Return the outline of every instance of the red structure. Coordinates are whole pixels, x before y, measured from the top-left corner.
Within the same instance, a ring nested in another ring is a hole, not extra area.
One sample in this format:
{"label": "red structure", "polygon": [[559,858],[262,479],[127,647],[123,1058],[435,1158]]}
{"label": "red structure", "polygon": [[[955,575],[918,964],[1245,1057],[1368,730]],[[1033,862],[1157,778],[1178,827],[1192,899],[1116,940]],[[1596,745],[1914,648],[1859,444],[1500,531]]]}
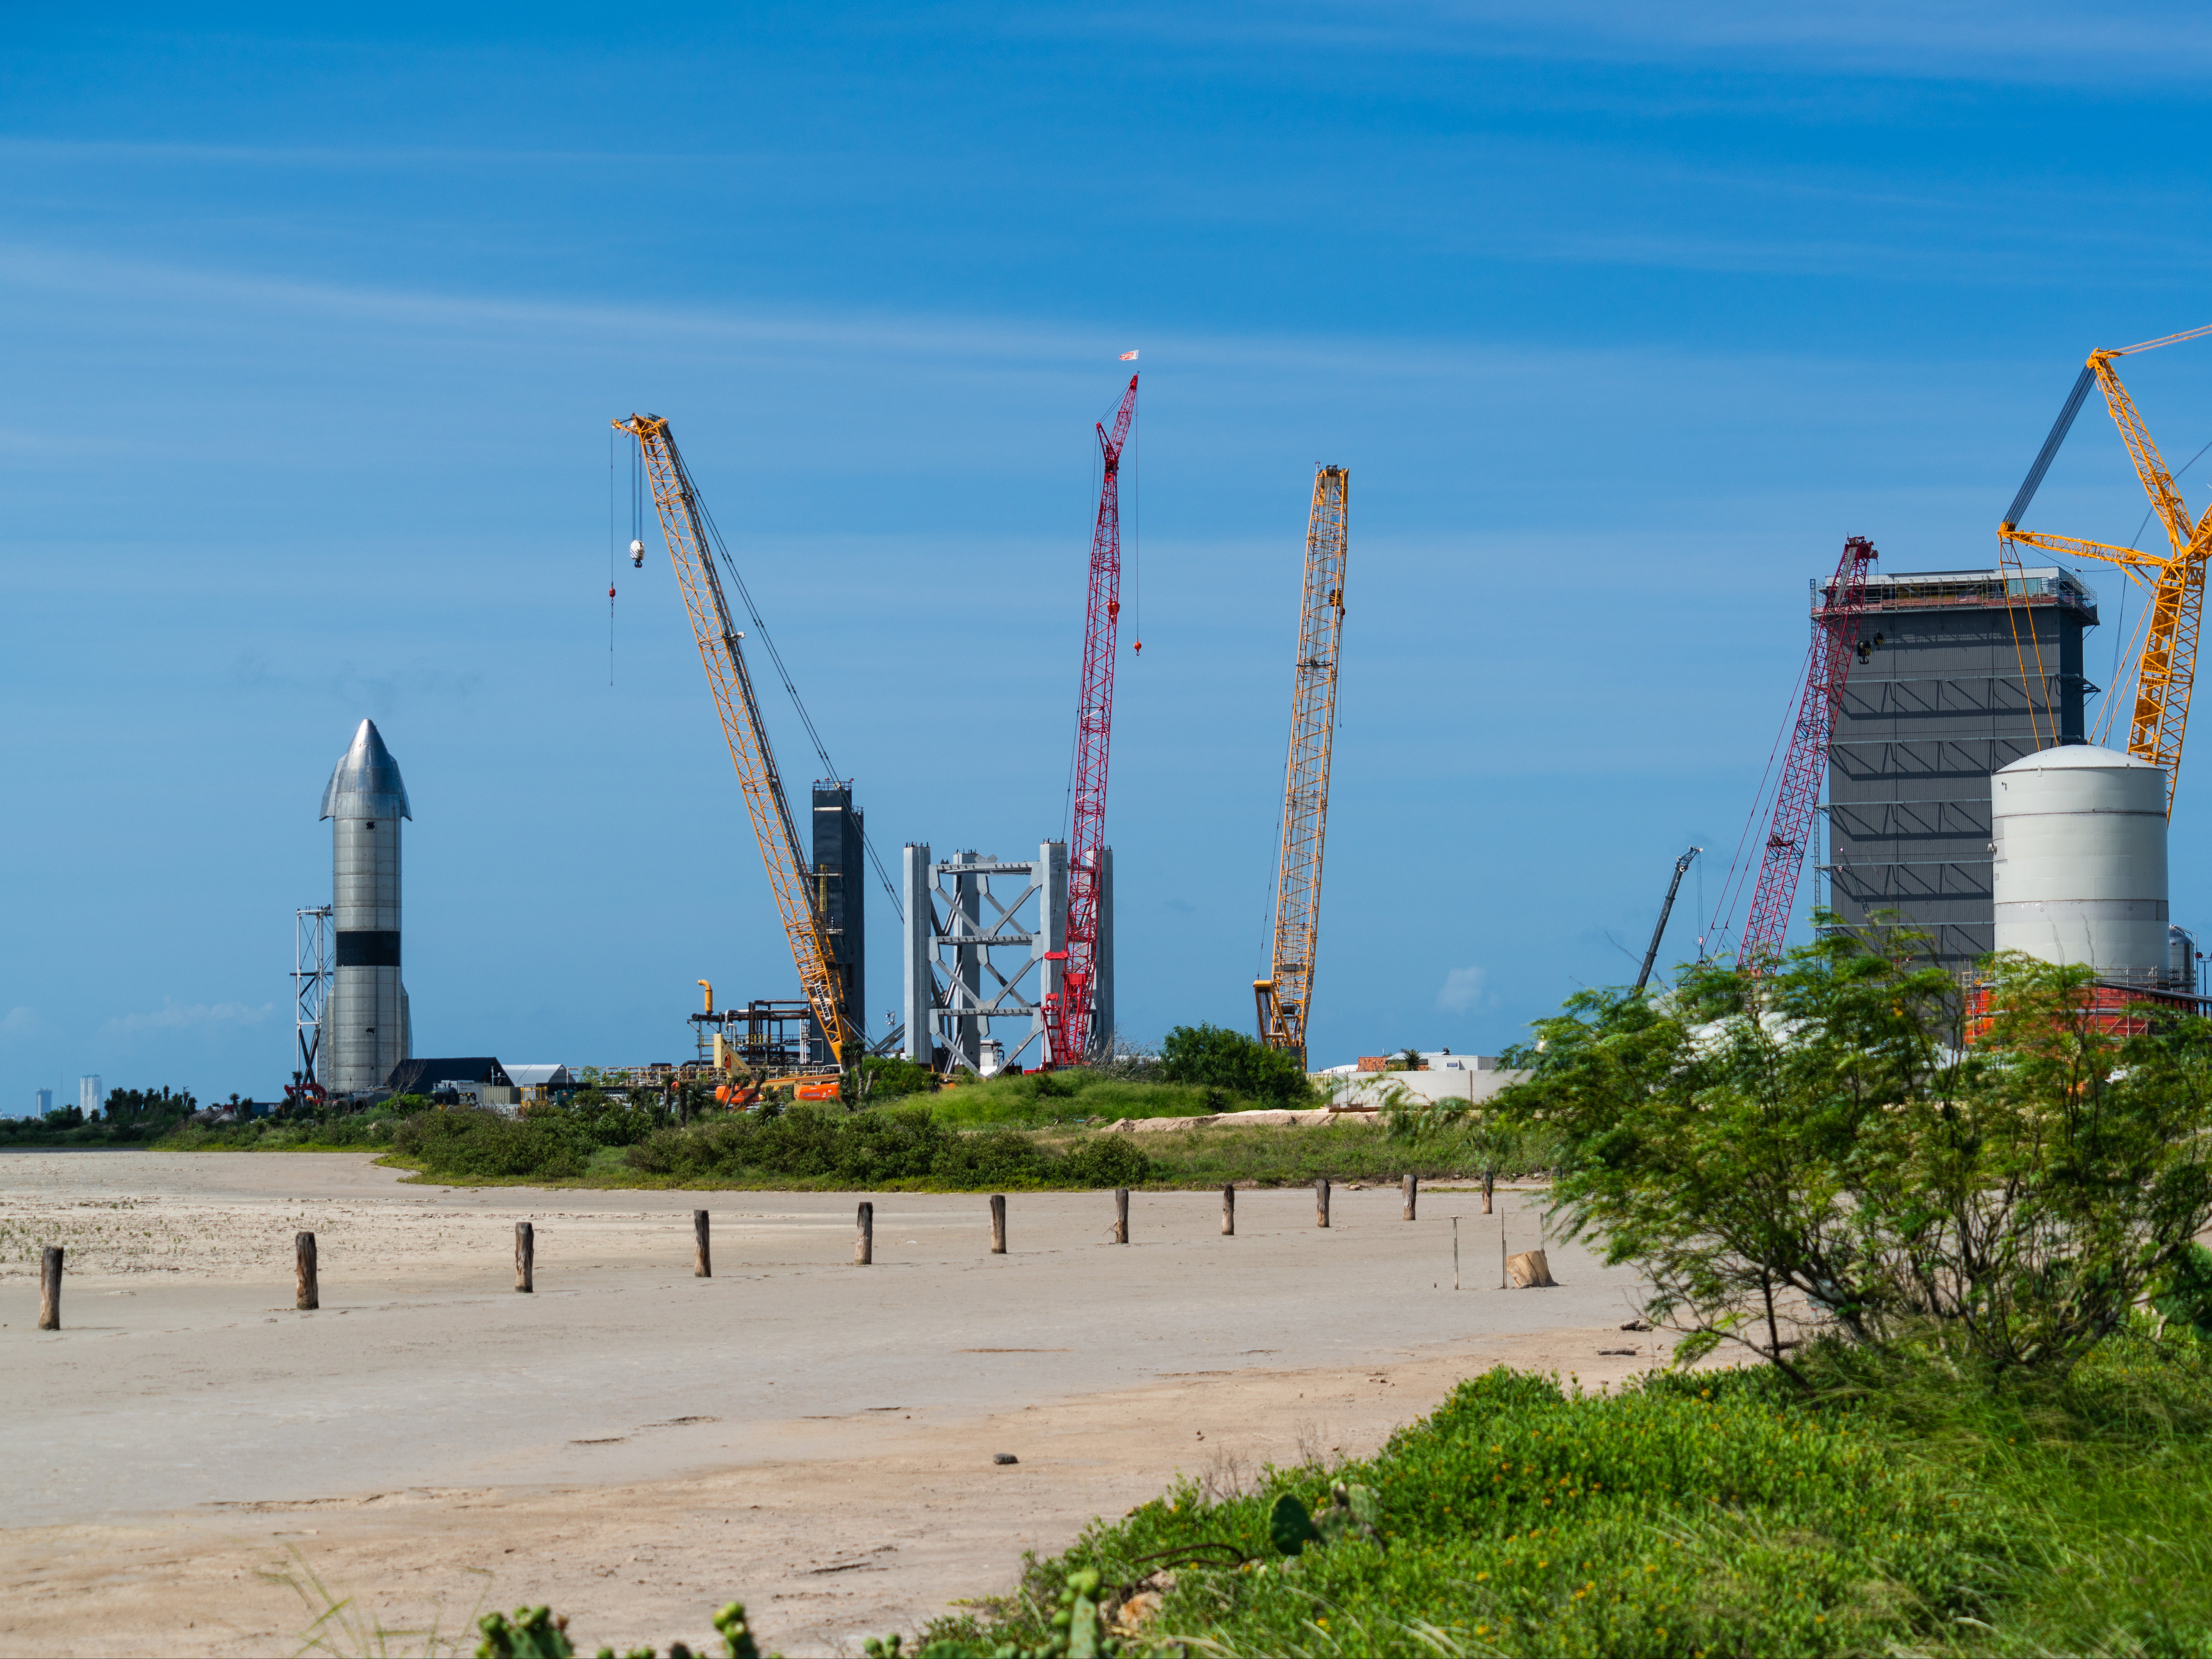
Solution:
{"label": "red structure", "polygon": [[1066,951],[1058,991],[1047,996],[1044,1009],[1048,1048],[1047,1067],[1081,1064],[1094,1039],[1090,1029],[1096,968],[1099,893],[1099,857],[1103,843],[1121,568],[1118,493],[1118,466],[1133,419],[1139,376],[1133,374],[1110,434],[1102,423],[1096,428],[1103,454],[1103,478],[1090,561],[1086,635],[1079,700],[1067,893]]}
{"label": "red structure", "polygon": [[[2151,1034],[2159,1014],[2202,1014],[2207,1012],[2207,1000],[2187,991],[2164,990],[2100,980],[2082,988],[2074,1006],[2087,1026],[2115,1040]],[[1986,1040],[1993,1028],[1992,988],[1984,981],[1967,986],[1965,1000],[1965,1039],[1971,1047]]]}
{"label": "red structure", "polygon": [[1834,720],[1856,647],[1869,568],[1879,554],[1867,538],[1849,538],[1815,619],[1795,729],[1772,808],[1756,888],[1741,940],[1737,959],[1747,965],[1779,952],[1788,927],[1825,775]]}

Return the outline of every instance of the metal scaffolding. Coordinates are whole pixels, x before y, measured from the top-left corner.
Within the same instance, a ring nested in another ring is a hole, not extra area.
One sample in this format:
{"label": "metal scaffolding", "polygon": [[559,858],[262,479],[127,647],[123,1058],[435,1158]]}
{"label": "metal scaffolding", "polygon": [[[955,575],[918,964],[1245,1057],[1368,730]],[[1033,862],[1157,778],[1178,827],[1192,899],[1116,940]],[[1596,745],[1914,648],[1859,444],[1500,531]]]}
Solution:
{"label": "metal scaffolding", "polygon": [[[1003,1063],[1012,1066],[1036,1044],[1033,1065],[1045,1061],[1046,999],[1058,994],[1068,950],[1069,858],[1066,843],[1048,841],[1032,860],[1007,860],[968,850],[936,862],[926,843],[904,848],[904,1056],[944,1073],[963,1068],[979,1074],[992,1021],[1020,1021],[1024,1030],[1018,1043],[1010,1043]],[[1112,852],[1099,849],[1095,970],[1079,1054],[1098,1054],[1111,1038],[1114,1018]]]}
{"label": "metal scaffolding", "polygon": [[325,1086],[319,1070],[321,1060],[320,1040],[324,1006],[330,983],[331,930],[334,906],[296,908],[295,935],[295,1068],[301,1085]]}

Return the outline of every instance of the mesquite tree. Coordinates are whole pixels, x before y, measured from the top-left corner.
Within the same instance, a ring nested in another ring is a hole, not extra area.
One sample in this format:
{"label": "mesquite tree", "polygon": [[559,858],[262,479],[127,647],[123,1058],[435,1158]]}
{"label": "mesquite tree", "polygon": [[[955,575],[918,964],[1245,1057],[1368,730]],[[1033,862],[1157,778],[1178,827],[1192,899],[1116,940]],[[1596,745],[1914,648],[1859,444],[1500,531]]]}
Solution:
{"label": "mesquite tree", "polygon": [[2170,1010],[2123,1022],[2094,1006],[2092,972],[2008,955],[1988,963],[1982,1000],[1969,1011],[1954,980],[1915,957],[1923,941],[1895,929],[1867,941],[1833,927],[1756,976],[1717,965],[1688,967],[1668,997],[1586,991],[1536,1027],[1540,1042],[1509,1058],[1535,1074],[1497,1097],[1498,1113],[1563,1133],[1567,1145],[1553,1200],[1571,1230],[1601,1240],[1609,1262],[1634,1262],[1648,1277],[1651,1316],[1685,1332],[1683,1358],[1740,1341],[1802,1381],[1802,1345],[1826,1338],[1887,1351],[1932,1344],[1992,1380],[2027,1370],[2062,1372],[2112,1329],[2212,1216],[2212,1023]]}

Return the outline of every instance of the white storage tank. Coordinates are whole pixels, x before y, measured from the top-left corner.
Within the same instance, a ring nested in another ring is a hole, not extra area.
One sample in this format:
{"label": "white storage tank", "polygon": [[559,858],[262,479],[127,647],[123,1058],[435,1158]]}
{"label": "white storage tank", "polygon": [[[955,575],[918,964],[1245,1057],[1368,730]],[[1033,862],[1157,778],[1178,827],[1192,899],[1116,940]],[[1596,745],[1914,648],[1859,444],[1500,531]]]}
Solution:
{"label": "white storage tank", "polygon": [[2075,744],[2045,750],[2017,760],[1992,775],[1994,946],[2055,962],[2092,965],[2101,976],[2143,985],[2163,984],[2170,971],[2166,774],[2152,763],[2108,748]]}

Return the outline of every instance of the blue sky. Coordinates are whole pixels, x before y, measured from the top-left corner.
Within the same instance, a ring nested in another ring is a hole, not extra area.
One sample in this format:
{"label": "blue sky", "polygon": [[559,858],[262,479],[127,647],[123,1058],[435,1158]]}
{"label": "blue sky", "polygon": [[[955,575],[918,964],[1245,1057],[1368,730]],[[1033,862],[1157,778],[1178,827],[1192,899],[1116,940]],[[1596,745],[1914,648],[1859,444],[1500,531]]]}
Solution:
{"label": "blue sky", "polygon": [[[0,955],[0,1112],[77,1078],[270,1095],[288,1069],[290,913],[330,890],[320,786],[362,716],[376,718],[410,782],[405,933],[418,1051],[612,1064],[678,1057],[698,977],[738,995],[792,995],[792,974],[665,560],[621,573],[609,662],[608,420],[637,408],[666,414],[882,848],[911,839],[1011,854],[1062,830],[1096,419],[1141,348],[1141,659],[1122,657],[1111,793],[1124,1030],[1247,1020],[1265,938],[1305,504],[1316,461],[1352,468],[1353,544],[1314,1045],[1317,1063],[1409,1043],[1492,1051],[1580,985],[1631,978],[1676,853],[1705,844],[1714,898],[1803,657],[1806,581],[1863,533],[1896,570],[1976,564],[2085,352],[2212,320],[2200,181],[2212,23],[2185,7],[1375,4],[473,9],[134,8],[12,17],[0,84],[0,663],[7,696],[9,949]],[[2124,542],[2142,506],[2109,422],[2090,411],[2037,502],[2046,525]],[[2212,341],[2130,366],[2147,418],[2177,463],[2212,436]],[[2176,812],[2176,917],[2211,919],[2188,777]],[[869,963],[873,1024],[897,1000],[887,912]],[[795,720],[769,705],[787,771],[813,769]]]}

